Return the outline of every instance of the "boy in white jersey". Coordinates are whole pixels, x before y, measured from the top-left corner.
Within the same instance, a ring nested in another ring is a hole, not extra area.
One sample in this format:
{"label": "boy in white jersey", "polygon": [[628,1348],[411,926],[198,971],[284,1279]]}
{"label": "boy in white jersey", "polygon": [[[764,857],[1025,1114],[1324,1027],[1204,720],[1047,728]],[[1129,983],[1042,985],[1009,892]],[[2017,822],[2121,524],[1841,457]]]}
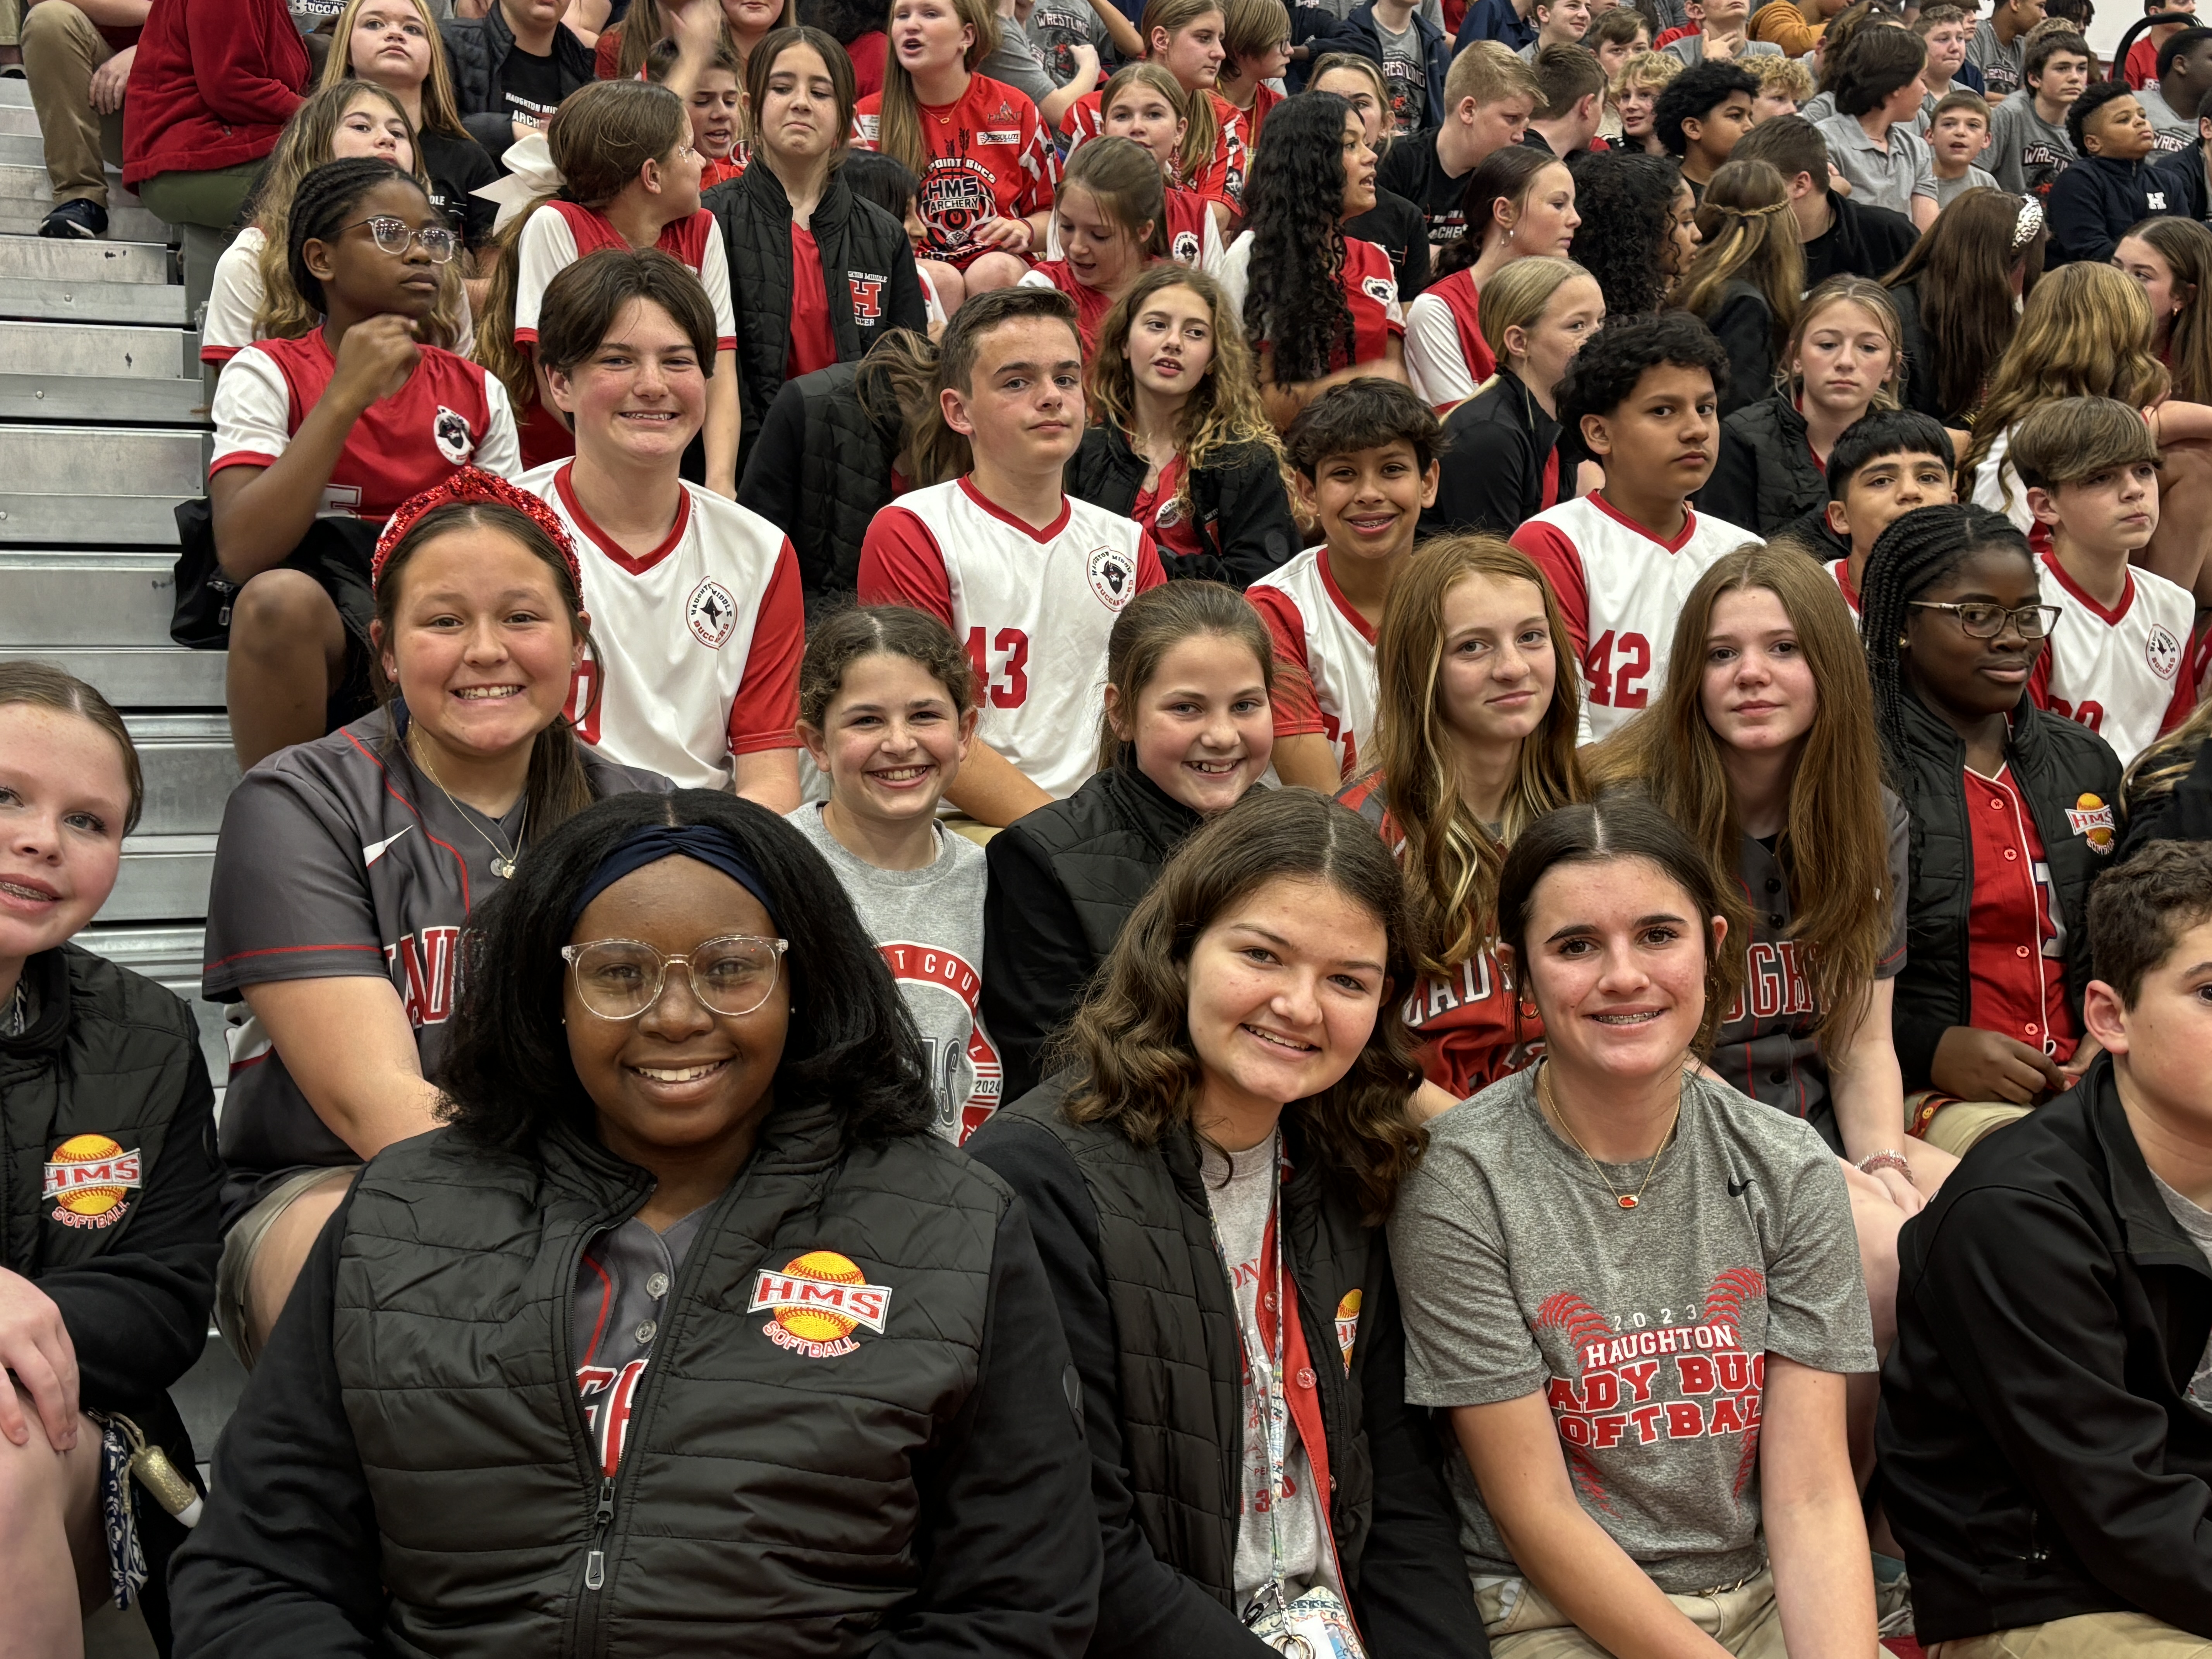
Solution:
{"label": "boy in white jersey", "polygon": [[592,621],[592,647],[580,669],[568,708],[581,738],[616,761],[662,773],[680,787],[731,789],[781,814],[798,806],[797,676],[805,645],[800,574],[790,542],[767,520],[679,477],[682,453],[705,421],[717,335],[714,312],[697,277],[664,252],[605,249],[562,270],[545,288],[536,354],[553,401],[574,427],[576,454],[528,471],[519,482],[547,501],[568,526],[582,565],[582,593]]}
{"label": "boy in white jersey", "polygon": [[1325,538],[1249,587],[1246,596],[1267,623],[1275,644],[1274,765],[1279,781],[1332,794],[1358,774],[1369,754],[1376,704],[1375,640],[1387,595],[1412,556],[1420,512],[1435,502],[1441,472],[1435,457],[1441,425],[1427,404],[1401,382],[1366,375],[1340,385],[1309,404],[1285,434],[1285,446],[1304,504],[1318,520]]}
{"label": "boy in white jersey", "polygon": [[972,296],[956,312],[941,341],[935,392],[945,425],[970,441],[973,470],[964,477],[904,495],[876,514],[862,544],[857,589],[863,605],[904,605],[939,617],[966,644],[984,714],[975,744],[944,796],[969,817],[999,827],[1075,790],[1095,769],[1108,635],[1128,599],[1166,580],[1152,536],[1132,520],[1065,495],[1062,469],[1079,445],[1085,423],[1081,353],[1073,301],[1055,289],[1017,286]]}
{"label": "boy in white jersey", "polygon": [[[1933,417],[1912,410],[1873,410],[1844,430],[1832,447],[1826,469],[1829,498],[1823,522],[1830,533],[1821,552],[1856,620],[1859,613],[1859,579],[1875,542],[1891,522],[1916,507],[1952,502],[1955,498],[1954,449],[1942,426]],[[1829,557],[1838,542],[1849,545],[1846,556]]]}
{"label": "boy in white jersey", "polygon": [[1761,538],[1739,526],[1696,514],[1687,502],[1711,473],[1718,438],[1717,401],[1729,380],[1725,352],[1702,321],[1679,311],[1610,323],[1577,355],[1557,392],[1561,422],[1576,428],[1606,474],[1601,490],[1553,507],[1526,521],[1510,539],[1542,567],[1559,599],[1580,661],[1584,694],[1583,740],[1601,739],[1645,707],[1663,684],[1676,617],[1698,577],[1723,554]]}
{"label": "boy in white jersey", "polygon": [[2196,689],[2186,666],[2196,607],[2189,591],[2129,562],[2148,541],[2159,523],[2158,453],[2140,411],[2111,398],[2069,398],[2042,404],[2013,429],[2009,455],[2036,519],[2050,533],[2042,595],[2061,612],[2031,676],[2030,691],[2038,705],[2100,732],[2124,765],[2162,733],[2179,724],[2195,706]]}

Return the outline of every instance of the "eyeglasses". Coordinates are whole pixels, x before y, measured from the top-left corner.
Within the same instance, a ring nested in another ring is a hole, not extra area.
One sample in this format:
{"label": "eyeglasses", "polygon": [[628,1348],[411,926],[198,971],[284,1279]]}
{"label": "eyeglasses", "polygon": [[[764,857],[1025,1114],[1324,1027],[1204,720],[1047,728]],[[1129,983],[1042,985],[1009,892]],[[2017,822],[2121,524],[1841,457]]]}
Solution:
{"label": "eyeglasses", "polygon": [[2035,605],[2011,610],[1990,602],[1948,603],[1911,601],[1911,607],[1953,613],[1969,638],[1994,639],[2000,635],[2009,620],[2023,641],[2034,641],[2050,634],[2061,613],[2060,606]]}
{"label": "eyeglasses", "polygon": [[780,959],[789,947],[786,939],[732,935],[708,939],[684,957],[665,957],[647,944],[629,939],[608,939],[562,947],[561,954],[574,971],[579,997],[587,1012],[611,1021],[635,1018],[659,1002],[671,964],[686,967],[693,995],[708,1012],[728,1017],[744,1017],[763,1006],[771,994],[778,975]]}
{"label": "eyeglasses", "polygon": [[349,229],[366,225],[380,251],[395,256],[406,254],[412,242],[419,241],[432,264],[442,264],[450,262],[457,252],[459,240],[454,232],[441,226],[416,229],[395,216],[376,216],[343,228]]}

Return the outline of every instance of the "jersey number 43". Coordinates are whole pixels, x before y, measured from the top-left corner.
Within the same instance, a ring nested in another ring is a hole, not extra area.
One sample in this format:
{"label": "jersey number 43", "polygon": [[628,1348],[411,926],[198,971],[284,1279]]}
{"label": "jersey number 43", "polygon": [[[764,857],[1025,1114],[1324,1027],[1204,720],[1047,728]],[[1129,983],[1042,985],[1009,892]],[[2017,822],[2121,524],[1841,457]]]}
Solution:
{"label": "jersey number 43", "polygon": [[967,647],[981,697],[998,708],[1020,708],[1026,701],[1029,686],[1026,671],[1030,641],[1024,629],[1002,628],[987,640],[986,629],[980,626],[969,629]]}

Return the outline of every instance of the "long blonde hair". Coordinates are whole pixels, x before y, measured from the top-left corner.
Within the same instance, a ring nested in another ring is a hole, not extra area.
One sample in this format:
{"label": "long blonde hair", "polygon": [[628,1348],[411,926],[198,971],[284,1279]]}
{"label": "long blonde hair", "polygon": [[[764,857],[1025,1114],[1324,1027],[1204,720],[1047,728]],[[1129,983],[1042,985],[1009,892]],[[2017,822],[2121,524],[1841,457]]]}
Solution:
{"label": "long blonde hair", "polygon": [[[255,260],[263,295],[252,324],[257,338],[297,338],[320,325],[320,312],[297,292],[288,266],[290,213],[301,182],[312,171],[332,160],[332,145],[340,124],[358,98],[379,99],[406,124],[414,160],[411,175],[428,198],[432,189],[413,125],[396,96],[374,82],[343,79],[316,90],[301,104],[287,124],[269,161],[255,197],[252,223],[266,239]],[[440,298],[424,327],[429,342],[451,349],[462,337],[468,312],[458,259],[440,269]]]}
{"label": "long blonde hair", "polygon": [[[1376,640],[1377,720],[1374,749],[1389,819],[1404,839],[1401,863],[1412,926],[1409,946],[1421,972],[1441,978],[1474,956],[1495,933],[1495,904],[1506,848],[1526,826],[1545,812],[1586,798],[1576,745],[1579,714],[1573,645],[1555,595],[1534,560],[1498,537],[1466,533],[1422,545],[1390,591]],[[1461,793],[1443,702],[1441,679],[1446,642],[1444,602],[1462,580],[1476,578],[1532,584],[1540,593],[1557,670],[1551,703],[1538,730],[1523,741],[1497,836],[1479,820]]]}
{"label": "long blonde hair", "polygon": [[[406,0],[428,31],[429,73],[420,92],[424,128],[461,139],[470,137],[460,118],[446,52],[436,21],[425,0]],[[358,78],[350,61],[350,38],[359,12],[369,0],[348,0],[335,25],[332,50],[327,54],[318,84],[318,90],[326,89]]]}
{"label": "long blonde hair", "polygon": [[2212,701],[2201,702],[2183,724],[2142,750],[2126,769],[2121,791],[2124,819],[2131,821],[2152,803],[2171,795],[2182,780],[2191,771],[2207,739],[2212,738]]}
{"label": "long blonde hair", "polygon": [[[1121,96],[1134,86],[1146,87],[1160,95],[1186,127],[1186,138],[1191,117],[1192,94],[1163,65],[1141,59],[1124,64],[1105,82],[1100,95],[1099,117],[1102,129],[1109,114]],[[1173,183],[1180,186],[1182,170],[1182,146],[1178,146]]]}
{"label": "long blonde hair", "polygon": [[1161,263],[1146,270],[1101,323],[1097,346],[1087,371],[1087,402],[1094,421],[1128,430],[1133,426],[1134,376],[1125,349],[1135,319],[1153,297],[1169,288],[1184,287],[1205,301],[1212,320],[1213,355],[1207,371],[1190,391],[1177,418],[1176,447],[1184,461],[1174,499],[1187,519],[1191,510],[1191,479],[1232,446],[1261,444],[1285,467],[1279,440],[1261,402],[1252,356],[1241,325],[1216,280],[1200,270],[1174,263]]}
{"label": "long blonde hair", "polygon": [[[927,177],[933,158],[922,129],[920,102],[911,77],[895,51],[887,53],[880,97],[877,149],[902,163],[921,179]],[[973,40],[963,58],[963,67],[971,76],[979,64],[998,47],[1000,23],[990,0],[947,0],[961,22],[973,31]]]}
{"label": "long blonde hair", "polygon": [[1585,755],[1595,783],[1636,783],[1699,845],[1717,878],[1729,924],[1727,951],[1740,965],[1748,945],[1750,914],[1737,873],[1741,836],[1719,739],[1704,714],[1703,678],[1713,611],[1723,594],[1756,590],[1772,592],[1788,617],[1816,684],[1818,703],[1790,781],[1787,820],[1776,854],[1790,884],[1794,916],[1787,936],[1805,945],[1819,1015],[1816,1035],[1822,1042],[1856,1029],[1893,932],[1893,904],[1887,859],[1888,834],[1869,679],[1856,629],[1838,587],[1820,565],[1792,549],[1753,544],[1724,556],[1699,577],[1677,616],[1664,690],[1650,708]]}
{"label": "long blonde hair", "polygon": [[1772,344],[1779,352],[1795,325],[1803,285],[1804,259],[1784,175],[1770,163],[1755,160],[1728,162],[1714,173],[1695,217],[1704,241],[1669,294],[1668,304],[1708,319],[1716,308],[1729,282],[1739,279],[1750,283],[1764,296],[1771,313]]}
{"label": "long blonde hair", "polygon": [[[1188,126],[1179,155],[1180,185],[1194,189],[1212,166],[1221,135],[1211,91],[1191,92],[1186,88]],[[1170,39],[1206,14],[1224,15],[1223,0],[1147,0],[1139,21],[1139,32],[1149,58],[1154,30],[1164,30]]]}
{"label": "long blonde hair", "polygon": [[1960,499],[1970,499],[1978,467],[1985,460],[1994,441],[2031,409],[2048,400],[2080,396],[2111,398],[2138,409],[2159,402],[2169,389],[2168,372],[2153,353],[2154,320],[2140,283],[2116,268],[2103,263],[2079,262],[2047,272],[2028,295],[2013,338],[1998,366],[1974,426],[1973,441],[1959,475]]}
{"label": "long blonde hair", "polygon": [[1876,388],[1869,402],[1869,410],[1893,410],[1899,407],[1899,386],[1905,368],[1900,325],[1894,302],[1887,289],[1875,281],[1853,275],[1839,275],[1826,279],[1805,296],[1782,355],[1782,373],[1786,385],[1794,392],[1802,391],[1802,378],[1790,366],[1802,352],[1805,339],[1819,316],[1844,304],[1856,305],[1872,317],[1887,341],[1892,352],[1892,369]]}

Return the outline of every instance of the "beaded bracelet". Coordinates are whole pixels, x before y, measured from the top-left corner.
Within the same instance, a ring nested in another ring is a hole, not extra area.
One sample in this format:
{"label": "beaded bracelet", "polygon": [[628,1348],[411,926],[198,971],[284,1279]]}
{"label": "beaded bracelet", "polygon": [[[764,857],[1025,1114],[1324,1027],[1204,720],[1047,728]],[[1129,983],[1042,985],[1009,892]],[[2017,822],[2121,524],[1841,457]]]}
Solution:
{"label": "beaded bracelet", "polygon": [[1863,1173],[1871,1176],[1880,1170],[1891,1169],[1903,1173],[1909,1182],[1912,1180],[1910,1164],[1902,1152],[1886,1148],[1860,1160],[1856,1167]]}

